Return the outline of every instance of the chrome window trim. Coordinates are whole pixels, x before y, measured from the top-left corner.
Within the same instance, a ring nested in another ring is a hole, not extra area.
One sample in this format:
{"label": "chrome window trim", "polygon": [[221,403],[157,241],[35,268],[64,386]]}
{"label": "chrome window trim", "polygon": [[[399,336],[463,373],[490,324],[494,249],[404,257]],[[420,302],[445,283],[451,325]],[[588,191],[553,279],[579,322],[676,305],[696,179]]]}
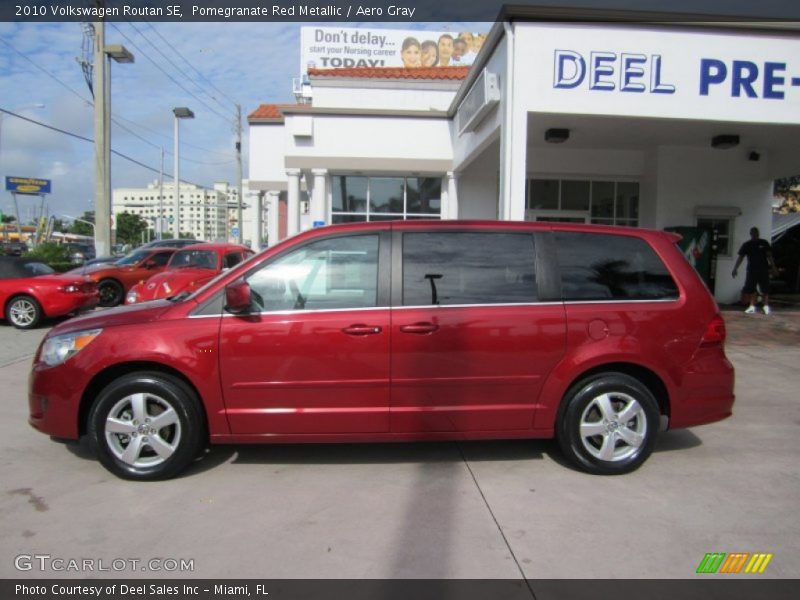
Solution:
{"label": "chrome window trim", "polygon": [[334,313],[358,311],[403,310],[414,310],[429,309],[438,310],[452,308],[460,308],[525,307],[571,305],[599,305],[622,304],[663,303],[678,303],[680,298],[662,299],[600,300],[578,301],[551,301],[524,303],[457,304],[449,305],[382,306],[378,307],[362,307],[327,309],[266,311],[246,313],[240,315],[224,312],[220,314],[204,315],[189,315],[189,319],[208,318],[261,316],[266,315],[282,316],[323,313]]}

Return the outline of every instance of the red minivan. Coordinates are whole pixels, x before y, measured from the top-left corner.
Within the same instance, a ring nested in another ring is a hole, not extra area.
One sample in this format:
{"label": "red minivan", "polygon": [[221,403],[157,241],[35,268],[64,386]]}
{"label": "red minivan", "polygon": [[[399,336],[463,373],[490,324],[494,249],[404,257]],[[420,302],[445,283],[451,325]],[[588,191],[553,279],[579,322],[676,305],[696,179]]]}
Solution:
{"label": "red minivan", "polygon": [[735,374],[724,353],[725,327],[711,294],[676,246],[677,235],[650,230],[569,224],[454,221],[397,221],[350,224],[314,229],[287,240],[220,275],[195,292],[69,320],[51,330],[35,355],[29,390],[30,424],[46,434],[71,440],[88,434],[102,463],[118,476],[139,480],[168,478],[185,469],[208,443],[348,442],[556,437],[565,455],[584,471],[603,474],[626,473],[640,466],[651,453],[659,430],[705,424],[731,415]]}

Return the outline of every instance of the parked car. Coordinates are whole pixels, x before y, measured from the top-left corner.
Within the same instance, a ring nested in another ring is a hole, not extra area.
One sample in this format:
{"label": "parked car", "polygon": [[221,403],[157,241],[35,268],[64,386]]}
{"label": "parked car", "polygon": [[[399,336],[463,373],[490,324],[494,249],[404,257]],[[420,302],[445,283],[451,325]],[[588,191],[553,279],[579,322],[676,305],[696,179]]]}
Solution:
{"label": "parked car", "polygon": [[218,243],[203,244],[188,246],[175,252],[172,256],[165,271],[133,286],[126,295],[126,304],[133,304],[156,299],[173,297],[182,293],[190,293],[203,285],[222,271],[233,267],[254,254],[249,248],[238,244]]}
{"label": "parked car", "polygon": [[74,269],[68,273],[86,275],[97,283],[100,306],[107,307],[115,306],[123,302],[126,292],[134,285],[164,270],[167,263],[176,250],[175,248],[162,248],[158,247],[150,249],[138,249],[111,264],[98,264]]}
{"label": "parked car", "polygon": [[172,477],[187,467],[208,443],[452,440],[499,438],[557,438],[563,452],[576,466],[594,474],[619,474],[637,469],[652,452],[660,427],[690,427],[726,418],[732,413],[734,372],[724,353],[725,327],[713,297],[676,246],[677,234],[639,229],[552,223],[398,221],[340,225],[311,230],[278,244],[216,278],[189,296],[124,307],[64,322],[49,332],[35,356],[29,390],[30,424],[47,435],[71,439],[88,434],[102,464],[120,477],[142,480]]}
{"label": "parked car", "polygon": [[90,279],[76,275],[58,275],[52,268],[36,259],[9,257],[0,257],[0,302],[3,307],[3,317],[15,327],[21,329],[30,329],[36,327],[44,317],[57,317],[91,309],[98,303],[98,296],[95,284]]}
{"label": "parked car", "polygon": [[26,242],[12,241],[2,241],[2,254],[6,256],[21,256],[28,252],[28,248]]}
{"label": "parked car", "polygon": [[66,245],[70,253],[70,260],[73,264],[82,265],[96,257],[96,252],[93,244],[88,244],[69,242]]}

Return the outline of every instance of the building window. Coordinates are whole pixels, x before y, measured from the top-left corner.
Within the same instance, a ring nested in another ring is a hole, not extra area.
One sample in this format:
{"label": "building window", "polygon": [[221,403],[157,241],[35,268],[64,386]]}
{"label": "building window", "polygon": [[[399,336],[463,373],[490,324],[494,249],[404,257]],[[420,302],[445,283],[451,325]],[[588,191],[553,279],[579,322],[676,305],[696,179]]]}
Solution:
{"label": "building window", "polygon": [[638,226],[639,196],[639,182],[620,181],[565,180],[552,179],[529,179],[527,189],[527,206],[529,220],[552,221],[577,221],[611,225]]}
{"label": "building window", "polygon": [[332,176],[332,223],[338,223],[403,219],[439,218],[441,210],[441,194],[442,182],[441,178],[412,177],[380,177]]}

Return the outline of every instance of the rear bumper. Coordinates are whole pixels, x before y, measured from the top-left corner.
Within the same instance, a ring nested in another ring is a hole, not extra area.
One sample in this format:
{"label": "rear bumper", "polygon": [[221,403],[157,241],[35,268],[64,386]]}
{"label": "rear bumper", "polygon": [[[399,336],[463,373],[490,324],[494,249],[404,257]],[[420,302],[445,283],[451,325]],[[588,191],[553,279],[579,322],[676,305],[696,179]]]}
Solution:
{"label": "rear bumper", "polygon": [[84,293],[78,293],[68,294],[64,293],[53,297],[43,304],[43,309],[47,317],[56,317],[78,312],[88,311],[98,305],[99,297],[97,293],[86,294]]}
{"label": "rear bumper", "polygon": [[732,415],[732,409],[735,399],[734,391],[735,375],[733,366],[719,349],[713,350],[709,349],[700,351],[685,372],[681,386],[683,393],[672,400],[669,428],[673,429],[705,424],[722,420]]}

